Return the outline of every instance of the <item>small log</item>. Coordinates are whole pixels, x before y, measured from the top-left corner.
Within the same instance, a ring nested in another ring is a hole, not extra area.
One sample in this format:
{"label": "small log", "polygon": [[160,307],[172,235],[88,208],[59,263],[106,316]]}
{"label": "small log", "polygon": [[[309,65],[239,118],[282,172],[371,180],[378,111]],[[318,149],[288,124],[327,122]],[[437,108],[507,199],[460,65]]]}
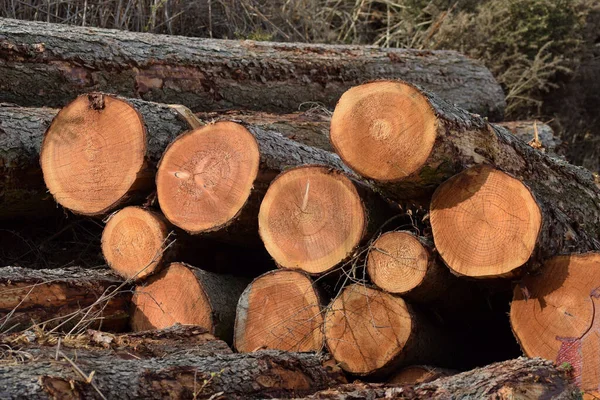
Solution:
{"label": "small log", "polygon": [[257,217],[262,199],[271,180],[285,168],[307,164],[317,164],[348,171],[340,159],[334,154],[297,143],[273,132],[264,131],[257,127],[245,126],[231,122],[217,122],[181,136],[168,147],[159,165],[156,179],[158,198],[163,213],[170,222],[191,234],[208,233],[241,242],[259,242]]}
{"label": "small log", "polygon": [[85,269],[74,267],[58,269],[49,269],[35,270],[17,267],[1,267],[0,272],[0,332],[11,332],[27,329],[34,325],[45,326],[53,329],[58,327],[62,330],[69,330],[77,328],[84,329],[90,326],[113,331],[121,331],[126,328],[129,316],[127,312],[131,298],[130,288],[108,270]]}
{"label": "small log", "polygon": [[288,138],[303,144],[328,151],[334,152],[329,140],[330,115],[330,111],[321,109],[311,109],[304,112],[298,112],[286,114],[276,114],[259,111],[252,111],[248,110],[240,111],[234,110],[226,111],[197,113],[196,115],[202,122],[211,123],[221,121],[227,121],[238,122],[254,126],[264,130],[277,132]]}
{"label": "small log", "polygon": [[390,293],[403,295],[407,298],[422,302],[438,298],[447,291],[453,282],[453,278],[446,267],[439,263],[433,244],[430,240],[424,237],[419,237],[410,232],[404,231],[391,231],[381,235],[371,244],[366,262],[366,267],[372,282],[380,288]]}
{"label": "small log", "polygon": [[559,146],[561,146],[562,142],[554,133],[553,129],[549,125],[537,120],[531,121],[517,121],[499,122],[497,125],[507,129],[518,138],[527,143],[532,147],[549,154],[556,154]]}
{"label": "small log", "polygon": [[[513,277],[530,258],[534,252],[536,245],[545,245],[537,242],[542,228],[542,215],[541,208],[529,189],[520,181],[501,171],[485,165],[481,165],[467,169],[444,183],[434,193],[430,209],[430,219],[435,245],[440,255],[451,270],[458,275],[480,278]],[[545,228],[552,229],[553,225],[546,224]]]}
{"label": "small log", "polygon": [[431,382],[414,385],[399,385],[359,383],[342,385],[313,394],[304,399],[342,400],[395,398],[409,400],[426,399],[441,400],[456,399],[581,399],[581,392],[573,382],[568,370],[562,367],[557,367],[550,362],[539,358],[530,359],[524,358],[520,358],[497,363],[452,376],[435,380]]}
{"label": "small log", "polygon": [[[137,359],[130,356],[125,359],[108,352],[101,354],[91,353],[82,349],[74,351],[63,349],[56,360],[56,348],[47,354],[31,351],[33,360],[13,365],[0,364],[0,398],[5,399],[85,399],[100,398],[100,393],[107,399],[234,399],[260,399],[276,397],[294,397],[303,396],[346,382],[339,369],[323,366],[327,359],[321,355],[267,351],[248,354],[225,354],[213,356],[200,356],[178,351],[161,358]],[[93,375],[88,382],[82,373]],[[72,362],[76,365],[79,372],[73,367]]]}
{"label": "small log", "polygon": [[268,272],[255,279],[245,290],[240,297],[237,307],[235,326],[234,345],[238,352],[251,352],[260,349],[272,349],[304,352],[313,351],[317,352],[322,349],[324,342],[322,329],[323,325],[323,317],[321,309],[321,299],[312,281],[306,274],[295,271],[276,270]]}
{"label": "small log", "polygon": [[78,214],[93,216],[103,215],[119,206],[148,194],[153,185],[153,168],[167,142],[198,124],[191,113],[180,106],[170,106],[124,99],[100,93],[91,93],[78,97],[57,114],[44,136],[40,153],[40,161],[46,185],[58,203]]}
{"label": "small log", "polygon": [[156,271],[163,266],[163,260],[168,258],[165,254],[169,245],[169,227],[162,214],[140,207],[130,206],[119,211],[110,217],[102,233],[102,252],[107,263],[115,272],[126,279],[142,280]]}
{"label": "small log", "polygon": [[382,48],[375,46],[355,46],[203,39],[46,23],[14,20],[2,18],[0,22],[0,88],[0,101],[26,105],[61,107],[83,91],[102,91],[159,102],[183,104],[197,111],[210,111],[227,108],[252,109],[276,112],[294,112],[302,103],[320,103],[332,108],[341,94],[350,87],[366,81],[381,79],[402,79],[421,84],[451,102],[495,120],[501,120],[505,105],[502,88],[483,64],[453,51],[430,51]]}
{"label": "small log", "polygon": [[511,325],[524,353],[532,357],[542,357],[553,361],[558,365],[569,365],[578,386],[593,398],[600,396],[600,357],[598,337],[600,330],[600,253],[588,253],[560,256],[547,261],[539,274],[528,276],[515,287],[510,313]]}
{"label": "small log", "polygon": [[56,356],[57,349],[77,353],[82,351],[86,354],[105,355],[108,351],[120,358],[129,359],[133,356],[138,359],[162,358],[178,353],[184,352],[189,355],[207,357],[225,354],[232,354],[232,351],[225,342],[217,339],[204,328],[191,325],[177,325],[164,329],[122,334],[116,334],[90,329],[74,338],[59,334],[53,334],[33,332],[0,335],[0,342],[6,348],[12,349],[22,353],[34,351],[45,355]]}
{"label": "small log", "polygon": [[24,108],[4,104],[0,104],[0,156],[0,219],[15,219],[34,216],[38,217],[50,215],[56,207],[51,195],[47,194],[39,166],[39,151],[43,135],[58,111],[50,108]]}
{"label": "small log", "polygon": [[403,368],[392,376],[387,382],[390,384],[399,385],[410,385],[430,382],[438,379],[456,374],[456,371],[440,368],[420,365],[416,365]]}
{"label": "small log", "polygon": [[352,256],[357,248],[377,230],[392,214],[392,207],[386,203],[366,185],[350,178],[341,172],[322,166],[302,166],[284,171],[272,182],[261,204],[258,220],[259,232],[267,250],[281,268],[302,270],[311,274],[320,274],[329,271]]}
{"label": "small log", "polygon": [[177,323],[196,325],[203,327],[219,338],[231,343],[233,335],[236,307],[239,297],[248,283],[246,279],[217,274],[198,269],[182,263],[173,263],[151,278],[142,286],[136,287],[133,297],[133,310],[131,323],[133,331],[142,331],[150,329],[160,329],[172,326]]}
{"label": "small log", "polygon": [[358,284],[347,286],[343,291],[330,305],[326,313],[324,329],[326,344],[331,354],[344,370],[356,375],[382,376],[399,367],[421,362],[432,362],[442,355],[437,353],[441,345],[440,340],[433,340],[431,327],[401,298]]}
{"label": "small log", "polygon": [[488,124],[484,119],[447,103],[435,96],[405,82],[376,82],[352,88],[342,96],[332,118],[331,139],[333,146],[348,165],[363,176],[375,180],[374,184],[391,199],[399,201],[417,201],[427,204],[436,188],[443,182],[467,168],[483,164],[491,165],[521,181],[531,190],[544,216],[539,245],[533,259],[537,264],[557,254],[600,250],[600,190],[590,172],[543,153],[531,147],[500,126]]}
{"label": "small log", "polygon": [[[141,281],[172,262],[179,261],[200,266],[205,270],[218,273],[230,273],[240,276],[253,276],[275,267],[267,252],[263,249],[254,249],[235,246],[206,238],[192,236],[172,226],[161,213],[145,207],[129,206],[110,216],[102,234],[102,252],[107,263],[116,273],[126,279]],[[246,264],[243,269],[239,267]]]}

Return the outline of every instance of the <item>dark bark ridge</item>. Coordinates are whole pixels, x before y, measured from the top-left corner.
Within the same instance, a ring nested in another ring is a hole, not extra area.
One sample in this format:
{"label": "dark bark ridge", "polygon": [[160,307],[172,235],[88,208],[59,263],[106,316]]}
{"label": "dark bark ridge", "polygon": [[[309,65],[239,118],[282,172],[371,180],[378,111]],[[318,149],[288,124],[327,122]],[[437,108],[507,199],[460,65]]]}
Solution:
{"label": "dark bark ridge", "polygon": [[370,80],[383,79],[401,79],[420,84],[462,107],[497,120],[501,119],[505,105],[502,89],[484,65],[452,51],[431,51],[396,49],[383,49],[373,46],[356,46],[279,43],[191,38],[5,19],[0,19],[0,100],[25,105],[63,106],[77,94],[90,91],[105,91],[129,97],[138,97],[159,102],[184,104],[196,111],[208,111],[226,108],[245,108],[279,112],[295,112],[302,103],[318,102],[332,108],[341,94],[350,87]]}
{"label": "dark bark ridge", "polygon": [[[126,360],[105,354],[92,354],[79,350],[76,363],[85,374],[95,371],[92,382],[107,399],[122,399],[207,398],[248,399],[275,397],[293,397],[302,396],[346,382],[339,369],[323,366],[325,357],[307,353],[288,353],[276,351],[265,351],[243,354],[229,354],[201,357],[185,354],[172,354],[166,357],[144,360],[132,359]],[[36,360],[15,365],[0,365],[0,397],[4,399],[36,398],[40,399],[63,398],[99,398],[95,388],[76,373],[70,363],[62,358],[54,360],[56,351],[43,354],[32,350],[31,354],[40,357]],[[65,351],[66,356],[75,358],[73,352]]]}
{"label": "dark bark ridge", "polygon": [[421,384],[401,386],[393,385],[356,383],[344,385],[316,393],[305,398],[310,399],[344,400],[359,399],[383,399],[394,398],[407,400],[412,399],[453,399],[474,400],[491,398],[498,399],[518,398],[527,399],[581,399],[581,392],[573,383],[572,379],[567,371],[559,367],[554,366],[552,362],[538,358],[529,359],[522,357],[517,359],[501,362],[456,375]]}

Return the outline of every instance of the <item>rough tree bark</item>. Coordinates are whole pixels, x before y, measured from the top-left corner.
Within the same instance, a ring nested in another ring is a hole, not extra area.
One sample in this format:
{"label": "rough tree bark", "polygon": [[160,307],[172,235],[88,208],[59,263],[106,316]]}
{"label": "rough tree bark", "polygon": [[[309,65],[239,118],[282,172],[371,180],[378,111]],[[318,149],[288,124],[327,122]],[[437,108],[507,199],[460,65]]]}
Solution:
{"label": "rough tree bark", "polygon": [[0,219],[30,216],[42,216],[50,214],[56,206],[52,197],[46,190],[39,165],[39,153],[43,135],[59,110],[48,108],[23,108],[5,104],[0,104]]}
{"label": "rough tree bark", "polygon": [[[87,383],[64,357],[55,360],[56,349],[48,354],[43,354],[34,361],[21,364],[0,366],[0,397],[4,399],[16,399],[31,398],[42,399],[65,398],[101,398],[95,388],[108,399],[162,399],[167,398],[178,399],[207,398],[228,399],[248,399],[303,396],[346,382],[338,368],[324,366],[325,357],[307,353],[287,353],[275,351],[266,351],[244,354],[228,354],[204,357],[181,353],[148,360],[122,359],[112,354],[99,354],[78,350],[76,364],[86,374],[95,371],[91,384]],[[72,352],[65,350],[64,354],[72,360],[76,357]],[[30,352],[35,356],[39,354],[36,350]]]}
{"label": "rough tree bark", "polygon": [[563,368],[554,366],[550,361],[539,359],[518,358],[518,359],[501,362],[456,375],[417,385],[401,386],[359,383],[344,385],[319,392],[304,398],[309,399],[348,400],[353,399],[378,399],[397,398],[409,400],[414,399],[490,399],[581,399],[580,390],[574,385],[568,372]]}
{"label": "rough tree bark", "polygon": [[228,108],[244,108],[283,112],[296,111],[301,103],[318,102],[332,108],[341,94],[351,86],[374,79],[403,79],[419,84],[439,94],[445,99],[462,107],[495,120],[501,120],[505,103],[502,90],[489,71],[481,64],[452,51],[427,51],[355,46],[342,46],[218,40],[181,37],[2,19],[0,23],[0,101],[37,106],[63,106],[81,92],[100,90],[160,102],[184,104],[195,111]]}
{"label": "rough tree bark", "polygon": [[[540,121],[534,120],[529,120],[525,121],[513,121],[501,122],[497,124],[507,129],[517,137],[529,144],[533,147],[549,154],[556,154],[562,142],[554,133],[553,129],[548,125]],[[537,130],[538,139],[536,143],[535,136],[536,129]]]}
{"label": "rough tree bark", "polygon": [[[42,354],[56,354],[57,349],[64,351],[81,351],[102,354],[110,353],[122,358],[126,358],[128,354],[140,359],[161,358],[174,354],[184,352],[189,355],[207,357],[225,354],[232,354],[232,351],[224,341],[217,339],[204,328],[193,325],[176,325],[170,328],[123,334],[115,334],[90,329],[72,341],[60,334],[38,335],[32,332],[25,334],[21,333],[0,335],[0,342],[13,350],[28,351],[35,350]],[[61,339],[60,347],[57,342]]]}
{"label": "rough tree bark", "polygon": [[92,326],[100,327],[104,330],[122,330],[127,326],[129,316],[127,311],[131,300],[131,293],[129,285],[117,290],[123,282],[108,270],[96,270],[73,267],[61,269],[49,269],[35,270],[17,267],[2,267],[0,271],[0,331],[12,331],[26,329],[35,323],[40,324],[45,323],[48,328],[60,325],[64,329],[70,329],[77,325],[84,328],[91,322]]}

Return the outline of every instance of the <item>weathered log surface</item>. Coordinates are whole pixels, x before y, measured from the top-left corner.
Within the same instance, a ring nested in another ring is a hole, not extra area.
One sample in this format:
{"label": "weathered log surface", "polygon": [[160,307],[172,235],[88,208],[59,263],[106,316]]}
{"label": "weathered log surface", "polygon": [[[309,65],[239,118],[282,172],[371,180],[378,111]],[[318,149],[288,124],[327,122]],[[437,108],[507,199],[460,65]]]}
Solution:
{"label": "weathered log surface", "polygon": [[218,40],[159,35],[5,19],[0,19],[0,101],[32,106],[63,106],[79,93],[97,90],[162,102],[183,104],[197,111],[227,108],[244,108],[283,112],[296,111],[301,103],[318,102],[332,108],[341,94],[351,86],[374,79],[401,79],[420,84],[451,102],[495,120],[501,120],[505,104],[502,90],[489,71],[482,64],[452,51],[428,51],[380,48],[367,46],[345,46]]}
{"label": "weathered log surface", "polygon": [[258,111],[243,110],[245,111],[232,110],[217,112],[200,112],[195,115],[202,121],[207,123],[225,120],[249,124],[265,130],[280,132],[285,137],[309,146],[333,152],[333,149],[329,140],[330,112],[322,108],[315,108],[303,112],[299,112],[284,114],[277,114]]}
{"label": "weathered log surface", "polygon": [[[106,399],[193,399],[245,399],[304,396],[346,382],[338,368],[323,366],[325,357],[307,353],[287,353],[275,351],[266,351],[244,354],[230,354],[202,357],[181,353],[153,359],[120,359],[114,355],[93,353],[78,350],[76,364],[86,375],[95,370],[92,382]],[[100,398],[94,387],[86,382],[62,356],[55,360],[55,351],[30,362],[0,366],[0,399]],[[65,349],[64,354],[73,360],[75,354]],[[39,352],[31,351],[34,356]]]}
{"label": "weathered log surface", "polygon": [[343,400],[358,399],[385,399],[389,398],[408,399],[510,399],[581,399],[580,390],[575,386],[566,370],[555,366],[549,361],[538,358],[530,359],[521,357],[517,359],[501,362],[452,376],[435,380],[431,382],[415,385],[400,386],[394,385],[358,383],[343,385],[319,392],[304,398],[313,399]]}
{"label": "weathered log surface", "polygon": [[128,311],[131,298],[130,285],[117,290],[124,282],[108,270],[98,270],[73,267],[61,269],[46,269],[38,270],[16,267],[2,267],[0,271],[0,331],[12,331],[26,329],[32,325],[45,323],[48,328],[60,325],[65,329],[77,326],[84,328],[90,323],[94,326],[100,326],[104,330],[123,330],[128,322]]}
{"label": "weathered log surface", "polygon": [[56,207],[52,196],[47,193],[39,164],[39,153],[44,133],[57,113],[57,109],[43,108],[24,108],[0,103],[0,219],[7,218],[16,218],[33,215],[38,216],[48,215]]}
{"label": "weathered log surface", "polygon": [[204,328],[192,325],[176,325],[165,329],[122,334],[114,334],[90,329],[82,335],[68,337],[58,334],[38,334],[32,331],[24,333],[0,335],[0,342],[12,350],[25,351],[35,350],[42,354],[56,354],[57,349],[64,351],[74,350],[72,351],[96,352],[100,354],[109,352],[119,358],[128,359],[132,357],[145,359],[152,358],[160,358],[183,352],[189,355],[208,357],[223,354],[231,354],[232,351],[225,342],[217,339]]}

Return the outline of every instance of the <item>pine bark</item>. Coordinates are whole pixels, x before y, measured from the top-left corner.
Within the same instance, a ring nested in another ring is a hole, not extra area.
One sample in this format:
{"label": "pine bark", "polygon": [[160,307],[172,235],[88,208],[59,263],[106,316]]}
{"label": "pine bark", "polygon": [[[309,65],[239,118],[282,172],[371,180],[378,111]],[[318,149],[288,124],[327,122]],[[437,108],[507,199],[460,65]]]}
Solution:
{"label": "pine bark", "polygon": [[99,327],[105,330],[121,331],[128,326],[128,311],[131,298],[130,286],[125,284],[108,270],[97,270],[74,267],[59,269],[48,269],[36,270],[17,267],[2,267],[0,271],[0,331],[9,332],[26,329],[35,324],[45,324],[49,329],[59,326],[63,330],[69,330],[76,326],[83,329],[88,326]]}
{"label": "pine bark", "polygon": [[0,23],[0,85],[3,89],[0,101],[32,106],[63,106],[81,92],[102,91],[159,102],[183,104],[198,112],[227,108],[244,108],[278,112],[295,112],[302,103],[317,102],[332,108],[341,94],[350,87],[365,81],[380,79],[401,79],[420,84],[451,102],[495,120],[501,120],[505,104],[502,90],[489,71],[482,64],[452,51],[428,51],[397,49],[382,49],[375,47],[218,40],[147,34],[104,29],[2,19]]}
{"label": "pine bark", "polygon": [[108,353],[121,357],[129,354],[139,359],[160,358],[183,352],[187,354],[202,357],[208,357],[233,353],[225,342],[217,339],[204,328],[192,325],[176,325],[170,328],[132,333],[116,334],[89,329],[75,340],[65,340],[65,336],[60,334],[37,335],[32,332],[26,334],[27,341],[23,341],[23,333],[0,335],[0,343],[22,351],[37,351],[41,354],[56,355],[57,348],[63,352],[82,351],[100,355]]}
{"label": "pine bark", "polygon": [[566,370],[555,366],[549,361],[538,358],[520,358],[513,360],[505,361],[452,376],[435,380],[428,383],[402,386],[358,383],[345,385],[322,391],[306,397],[306,399],[320,399],[337,400],[398,398],[405,399],[481,399],[485,398],[502,399],[522,398],[527,399],[581,399],[581,394]]}
{"label": "pine bark", "polygon": [[[287,353],[275,351],[264,351],[247,354],[226,354],[205,357],[183,353],[175,353],[162,358],[138,359],[116,354],[95,354],[79,349],[76,360],[74,352],[63,351],[86,375],[95,370],[92,383],[106,399],[187,399],[198,398],[257,399],[262,398],[303,396],[346,382],[339,369],[324,366],[325,357],[307,353]],[[6,399],[101,398],[95,388],[84,380],[62,356],[55,360],[56,350],[41,353],[31,350],[32,355],[39,356],[36,360],[15,365],[0,365],[0,397]]]}

